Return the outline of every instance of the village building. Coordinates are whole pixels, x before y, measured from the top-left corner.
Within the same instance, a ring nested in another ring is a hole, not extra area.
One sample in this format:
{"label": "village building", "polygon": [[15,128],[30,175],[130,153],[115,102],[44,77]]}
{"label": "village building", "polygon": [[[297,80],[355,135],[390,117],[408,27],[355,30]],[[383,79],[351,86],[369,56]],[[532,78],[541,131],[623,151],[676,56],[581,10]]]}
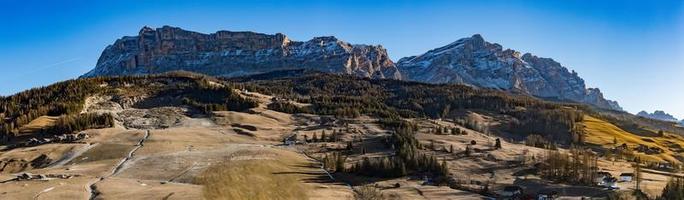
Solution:
{"label": "village building", "polygon": [[621,174],[620,175],[620,179],[619,177],[620,182],[631,182],[633,180],[634,174],[632,173],[623,173]]}

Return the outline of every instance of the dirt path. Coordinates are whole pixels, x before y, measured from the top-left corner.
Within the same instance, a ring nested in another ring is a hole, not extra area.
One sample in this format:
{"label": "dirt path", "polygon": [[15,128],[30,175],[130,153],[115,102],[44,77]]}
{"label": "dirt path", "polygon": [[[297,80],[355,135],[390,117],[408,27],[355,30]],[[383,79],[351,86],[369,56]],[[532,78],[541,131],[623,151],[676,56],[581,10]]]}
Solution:
{"label": "dirt path", "polygon": [[52,186],[54,187],[50,187],[43,190],[36,194],[33,199],[38,199],[40,195],[48,192],[54,189],[56,187]]}
{"label": "dirt path", "polygon": [[296,150],[293,152],[296,152],[300,154],[305,156],[308,159],[320,165],[320,168],[329,178],[330,179],[335,182],[340,182],[344,184],[351,189],[352,192],[357,193],[357,192],[352,185],[348,183],[343,181],[339,181],[335,179],[333,175],[326,169],[325,170],[324,164],[320,161],[311,156],[302,150],[300,151]]}
{"label": "dirt path", "polygon": [[90,184],[87,190],[89,190],[90,195],[89,199],[92,200],[96,199],[96,198],[99,194],[95,185],[100,182],[107,178],[117,174],[118,173],[119,173],[122,168],[126,163],[132,159],[136,151],[143,147],[144,146],[144,142],[148,139],[150,135],[150,131],[146,129],[146,132],[142,139],[141,139],[131,151],[129,151],[128,155],[119,162],[109,175],[102,177],[98,180]]}

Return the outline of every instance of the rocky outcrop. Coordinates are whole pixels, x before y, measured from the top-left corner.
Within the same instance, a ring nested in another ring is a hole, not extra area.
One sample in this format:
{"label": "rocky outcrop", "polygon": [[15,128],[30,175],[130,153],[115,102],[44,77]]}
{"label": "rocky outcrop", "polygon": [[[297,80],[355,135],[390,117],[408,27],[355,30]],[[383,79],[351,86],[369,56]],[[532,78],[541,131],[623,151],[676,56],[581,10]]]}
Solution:
{"label": "rocky outcrop", "polygon": [[48,166],[48,164],[52,162],[52,159],[45,154],[41,154],[29,161],[24,159],[19,159],[13,158],[0,160],[0,173],[14,173],[22,171],[29,169],[33,169],[42,168]]}
{"label": "rocky outcrop", "polygon": [[388,56],[386,51],[382,46],[362,45],[353,45],[340,40],[334,37],[317,37],[306,42],[292,41],[286,36],[280,33],[272,35],[250,32],[241,32],[221,31],[211,34],[206,34],[189,31],[174,27],[166,26],[156,29],[145,27],[139,31],[138,36],[127,36],[117,40],[114,44],[108,46],[102,53],[95,68],[82,77],[151,74],[179,70],[202,73],[216,76],[233,77],[286,69],[310,69],[327,72],[355,75],[361,77],[401,79],[400,73]]}
{"label": "rocky outcrop", "polygon": [[398,61],[397,65],[405,79],[422,82],[433,83],[459,83],[478,87],[498,89],[508,91],[524,93],[548,99],[567,100],[591,104],[601,108],[617,110],[623,110],[616,102],[605,99],[599,89],[593,88],[586,88],[584,81],[576,72],[570,71],[559,63],[549,58],[541,58],[528,53],[524,54],[510,49],[503,49],[500,44],[486,42],[480,35],[476,34],[468,38],[464,38],[445,46],[431,50],[421,55],[403,58]]}
{"label": "rocky outcrop", "polygon": [[665,112],[660,110],[657,110],[652,113],[649,113],[645,111],[642,111],[638,113],[637,112],[637,116],[664,121],[674,122],[678,122],[678,119],[671,115]]}

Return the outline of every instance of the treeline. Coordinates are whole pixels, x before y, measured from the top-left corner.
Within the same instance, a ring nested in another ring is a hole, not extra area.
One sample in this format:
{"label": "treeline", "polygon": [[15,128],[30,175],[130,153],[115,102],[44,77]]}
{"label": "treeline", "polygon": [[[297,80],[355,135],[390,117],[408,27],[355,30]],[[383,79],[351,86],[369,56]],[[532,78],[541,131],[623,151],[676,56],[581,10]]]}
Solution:
{"label": "treeline", "polygon": [[680,200],[684,199],[684,179],[680,178],[672,178],[667,184],[663,190],[661,194],[657,199],[660,200]]}
{"label": "treeline", "polygon": [[592,151],[575,148],[571,148],[569,153],[564,153],[554,150],[548,151],[543,162],[541,162],[540,172],[543,177],[552,180],[561,181],[569,183],[591,185],[593,184],[598,172],[598,164],[597,166],[598,157]]}
{"label": "treeline", "polygon": [[580,109],[581,105],[556,103],[548,102],[525,96],[516,96],[497,91],[482,89],[476,89],[461,85],[436,85],[390,80],[383,80],[361,79],[343,75],[319,74],[301,76],[270,79],[245,79],[243,83],[252,90],[298,101],[312,104],[310,111],[316,114],[349,117],[356,117],[362,115],[368,115],[380,118],[394,119],[420,117],[437,118],[456,118],[459,111],[466,110],[476,110],[513,116],[515,120],[511,123],[503,126],[504,131],[519,133],[522,139],[529,134],[535,133],[566,144],[583,142],[582,128],[578,125],[582,120],[583,113]]}
{"label": "treeline", "polygon": [[174,72],[160,75],[109,77],[103,77],[69,80],[53,84],[49,86],[31,89],[6,97],[0,97],[0,144],[6,143],[17,137],[19,128],[41,116],[68,116],[64,122],[65,126],[56,126],[53,131],[58,132],[80,129],[84,122],[94,122],[93,126],[106,125],[110,123],[100,123],[101,120],[109,120],[86,115],[78,115],[83,108],[86,98],[97,94],[110,95],[138,96],[142,95],[153,96],[166,96],[175,98],[179,101],[206,111],[225,110],[243,110],[256,107],[257,103],[244,98],[234,91],[235,85],[224,84],[221,80],[206,76],[184,72]]}
{"label": "treeline", "polygon": [[[569,110],[566,108],[536,110],[529,108],[522,111],[513,111],[506,113],[517,118],[510,126],[509,130],[520,135],[529,135],[530,133],[543,134],[548,139],[552,141],[570,141],[571,143],[582,144],[585,140],[585,138],[581,124],[583,120],[583,114],[578,111]],[[549,133],[564,133],[562,134],[547,134]]]}
{"label": "treeline", "polygon": [[83,79],[71,80],[58,83],[45,87],[35,88],[7,97],[0,97],[0,143],[6,143],[18,134],[18,128],[41,116],[47,115],[51,116],[70,115],[78,113],[82,108],[86,97],[95,93],[103,91],[99,85],[107,79],[97,78],[92,79]]}
{"label": "treeline", "polygon": [[540,135],[535,134],[531,134],[526,137],[525,141],[525,145],[535,147],[542,148],[546,149],[557,150],[557,147],[555,143],[550,141],[546,139]]}
{"label": "treeline", "polygon": [[93,129],[113,127],[115,122],[113,116],[107,113],[103,114],[87,113],[82,114],[61,116],[55,123],[55,124],[48,128],[42,131],[45,134],[53,135],[64,134],[68,134],[83,130],[89,129]]}
{"label": "treeline", "polygon": [[184,84],[173,84],[171,88],[166,88],[159,92],[156,96],[164,96],[178,98],[182,98],[182,103],[196,108],[206,113],[209,113],[213,111],[244,111],[258,106],[258,102],[241,96],[239,94],[236,90],[236,86],[211,78],[203,77]]}
{"label": "treeline", "polygon": [[273,110],[281,112],[290,113],[311,113],[311,111],[306,107],[300,107],[286,101],[275,101],[266,106],[268,107],[266,108]]}
{"label": "treeline", "polygon": [[428,173],[437,179],[441,180],[448,175],[448,167],[445,160],[439,162],[437,158],[431,155],[419,152],[420,142],[414,137],[416,126],[406,121],[395,121],[384,125],[393,125],[393,130],[392,137],[388,140],[386,144],[395,150],[395,155],[390,157],[376,158],[365,158],[360,162],[355,163],[348,171],[352,173],[368,176],[381,177],[388,178],[405,176],[410,173]]}

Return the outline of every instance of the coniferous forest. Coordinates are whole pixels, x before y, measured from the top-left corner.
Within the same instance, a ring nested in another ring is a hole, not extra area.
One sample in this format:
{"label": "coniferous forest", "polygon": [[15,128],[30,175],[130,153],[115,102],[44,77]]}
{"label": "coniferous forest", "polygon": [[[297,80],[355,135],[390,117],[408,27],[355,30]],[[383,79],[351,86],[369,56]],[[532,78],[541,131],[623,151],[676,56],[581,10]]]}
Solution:
{"label": "coniferous forest", "polygon": [[165,103],[180,102],[204,112],[227,110],[242,111],[256,106],[256,102],[250,101],[238,95],[235,91],[235,86],[228,84],[216,84],[217,79],[201,75],[184,72],[173,72],[168,74],[146,76],[110,77],[79,79],[64,81],[49,86],[32,89],[7,97],[0,97],[0,139],[0,144],[10,142],[19,137],[19,128],[42,116],[55,116],[59,117],[53,126],[46,128],[39,132],[44,136],[70,133],[91,128],[111,127],[114,123],[113,117],[108,114],[79,114],[84,106],[87,97],[98,95],[132,96],[171,97],[178,101],[166,101]]}
{"label": "coniferous forest", "polygon": [[[518,96],[498,91],[472,88],[468,86],[447,84],[437,85],[391,80],[383,80],[363,79],[346,76],[314,73],[302,76],[290,76],[282,77],[275,73],[265,74],[252,77],[233,79],[244,84],[245,88],[313,105],[306,111],[317,114],[350,117],[356,117],[360,115],[368,115],[391,121],[395,121],[404,118],[453,118],[456,112],[466,110],[475,110],[512,116],[517,119],[502,127],[505,131],[517,134],[522,138],[530,134],[538,134],[555,141],[561,141],[565,144],[582,142],[582,130],[580,124],[585,109],[583,105],[575,104],[549,102],[526,96]],[[302,112],[287,105],[272,105],[282,111]]]}

